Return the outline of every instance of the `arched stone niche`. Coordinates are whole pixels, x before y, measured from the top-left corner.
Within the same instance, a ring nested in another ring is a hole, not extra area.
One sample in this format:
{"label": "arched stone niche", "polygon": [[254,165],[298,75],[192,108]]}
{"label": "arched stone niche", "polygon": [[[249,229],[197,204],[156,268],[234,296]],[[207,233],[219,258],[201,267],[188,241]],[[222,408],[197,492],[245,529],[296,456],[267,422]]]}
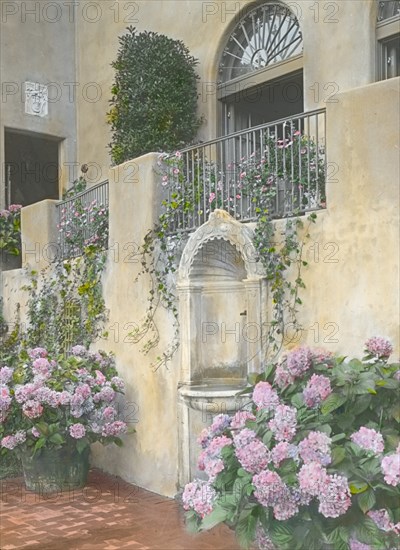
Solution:
{"label": "arched stone niche", "polygon": [[179,299],[181,370],[178,394],[179,436],[179,477],[181,486],[194,477],[203,475],[197,470],[196,459],[198,452],[196,439],[201,430],[211,422],[214,415],[224,413],[232,414],[248,403],[248,396],[237,397],[238,391],[245,386],[248,373],[260,371],[263,354],[263,304],[265,300],[262,268],[256,261],[256,254],[253,244],[253,232],[251,228],[237,221],[223,210],[216,210],[210,215],[209,220],[191,235],[183,251],[179,267],[177,287]]}
{"label": "arched stone niche", "polygon": [[181,347],[181,382],[185,384],[204,384],[208,385],[221,384],[240,386],[244,384],[248,373],[258,371],[262,354],[262,334],[263,330],[261,310],[262,270],[256,259],[256,254],[253,243],[253,231],[247,226],[237,221],[223,210],[216,210],[210,216],[209,221],[199,228],[190,238],[182,254],[178,277],[178,290],[180,309]]}

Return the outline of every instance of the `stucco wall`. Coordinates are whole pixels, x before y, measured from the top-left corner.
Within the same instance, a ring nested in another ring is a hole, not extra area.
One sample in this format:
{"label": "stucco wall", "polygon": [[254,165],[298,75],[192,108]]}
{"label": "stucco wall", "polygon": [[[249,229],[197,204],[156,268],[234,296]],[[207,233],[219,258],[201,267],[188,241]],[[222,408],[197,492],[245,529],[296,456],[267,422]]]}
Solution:
{"label": "stucco wall", "polygon": [[338,95],[338,103],[327,105],[327,138],[329,173],[327,187],[328,210],[319,215],[316,226],[312,227],[310,244],[306,246],[306,255],[310,265],[305,272],[306,291],[301,315],[304,327],[311,327],[304,336],[309,344],[316,343],[346,354],[362,354],[361,344],[370,336],[379,335],[390,338],[396,345],[399,354],[398,322],[400,309],[398,288],[399,274],[399,137],[398,122],[400,77],[349,91]]}

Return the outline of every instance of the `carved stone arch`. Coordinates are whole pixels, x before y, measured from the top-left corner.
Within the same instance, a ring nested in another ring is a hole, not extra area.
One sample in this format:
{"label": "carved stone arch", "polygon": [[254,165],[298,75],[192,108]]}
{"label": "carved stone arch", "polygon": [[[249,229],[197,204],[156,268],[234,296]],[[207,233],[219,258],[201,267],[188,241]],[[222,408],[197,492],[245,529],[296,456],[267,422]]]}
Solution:
{"label": "carved stone arch", "polygon": [[253,231],[247,226],[237,221],[224,210],[217,209],[211,213],[208,221],[197,229],[190,237],[185,247],[181,257],[179,268],[179,282],[189,281],[194,260],[201,248],[211,241],[215,241],[220,240],[229,242],[239,253],[243,259],[244,265],[246,271],[247,279],[262,278],[262,269],[260,265],[256,260],[257,257],[253,242]]}

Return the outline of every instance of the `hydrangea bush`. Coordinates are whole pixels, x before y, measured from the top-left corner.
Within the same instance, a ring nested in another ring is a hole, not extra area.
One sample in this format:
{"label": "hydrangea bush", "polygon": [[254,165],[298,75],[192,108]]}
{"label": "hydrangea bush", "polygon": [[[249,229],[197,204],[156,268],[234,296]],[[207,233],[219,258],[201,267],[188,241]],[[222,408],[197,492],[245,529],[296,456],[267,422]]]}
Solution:
{"label": "hydrangea bush", "polygon": [[380,337],[366,341],[366,356],[361,360],[334,356],[324,351],[301,347],[284,354],[277,364],[269,366],[262,375],[252,377],[249,392],[252,400],[247,409],[239,411],[232,417],[222,414],[217,416],[210,427],[201,432],[199,442],[202,448],[198,464],[199,469],[204,471],[208,479],[197,479],[186,485],[182,497],[189,529],[196,531],[208,529],[223,521],[233,527],[240,542],[245,548],[252,544],[262,550],[292,550],[299,549],[360,550],[397,549],[400,544],[400,435],[399,364],[389,364],[388,359],[392,351],[391,343]]}
{"label": "hydrangea bush", "polygon": [[3,453],[14,451],[18,455],[22,452],[32,455],[38,453],[43,449],[59,448],[64,445],[75,445],[78,451],[82,452],[89,444],[94,442],[123,444],[119,436],[127,431],[127,424],[120,419],[118,396],[124,393],[124,381],[117,376],[113,357],[103,352],[94,353],[88,352],[84,346],[78,345],[72,348],[70,357],[52,358],[45,348],[36,348],[21,352],[19,359],[12,367],[5,365],[0,368],[0,443]]}

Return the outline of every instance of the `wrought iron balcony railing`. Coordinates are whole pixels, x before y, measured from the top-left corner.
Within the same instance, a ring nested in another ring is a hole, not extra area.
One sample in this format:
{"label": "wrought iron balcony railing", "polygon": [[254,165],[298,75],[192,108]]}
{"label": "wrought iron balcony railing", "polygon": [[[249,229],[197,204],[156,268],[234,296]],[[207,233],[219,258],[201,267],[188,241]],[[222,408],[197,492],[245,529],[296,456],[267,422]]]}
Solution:
{"label": "wrought iron balcony railing", "polygon": [[326,207],[325,189],[326,167],[325,110],[321,109],[248,129],[179,151],[174,155],[164,156],[160,162],[162,169],[162,184],[165,189],[165,205],[169,204],[169,212],[165,220],[167,232],[192,231],[207,221],[210,212],[218,208],[224,209],[241,222],[256,221],[262,211],[274,218],[282,218]]}
{"label": "wrought iron balcony railing", "polygon": [[82,255],[86,246],[93,245],[99,250],[108,248],[109,220],[109,195],[108,180],[94,186],[68,199],[57,204],[60,253],[62,259],[73,258]]}

